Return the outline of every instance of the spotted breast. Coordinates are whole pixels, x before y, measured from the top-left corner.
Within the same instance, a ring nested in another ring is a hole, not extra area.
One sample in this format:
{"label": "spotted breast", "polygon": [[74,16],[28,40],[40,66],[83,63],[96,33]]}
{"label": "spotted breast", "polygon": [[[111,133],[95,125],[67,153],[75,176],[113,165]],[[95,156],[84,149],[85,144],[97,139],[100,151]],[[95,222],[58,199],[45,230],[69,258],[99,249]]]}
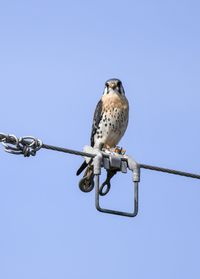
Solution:
{"label": "spotted breast", "polygon": [[109,149],[116,146],[124,134],[126,130],[128,123],[129,106],[126,97],[115,93],[116,94],[111,94],[103,95],[101,99],[102,105],[102,112],[101,119],[98,125],[97,130],[94,136],[94,146],[95,148],[99,148],[102,146]]}

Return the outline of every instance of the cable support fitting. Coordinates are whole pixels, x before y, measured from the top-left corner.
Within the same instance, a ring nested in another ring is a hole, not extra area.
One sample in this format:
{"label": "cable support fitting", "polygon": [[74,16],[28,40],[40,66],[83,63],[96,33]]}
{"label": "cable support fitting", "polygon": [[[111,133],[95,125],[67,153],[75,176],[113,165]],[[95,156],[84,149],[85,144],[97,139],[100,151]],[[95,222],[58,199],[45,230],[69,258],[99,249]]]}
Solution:
{"label": "cable support fitting", "polygon": [[14,135],[8,135],[1,133],[0,134],[0,142],[2,142],[5,151],[12,154],[19,155],[23,154],[25,156],[23,157],[35,156],[37,151],[40,150],[43,144],[42,141],[31,136],[27,136],[18,138]]}

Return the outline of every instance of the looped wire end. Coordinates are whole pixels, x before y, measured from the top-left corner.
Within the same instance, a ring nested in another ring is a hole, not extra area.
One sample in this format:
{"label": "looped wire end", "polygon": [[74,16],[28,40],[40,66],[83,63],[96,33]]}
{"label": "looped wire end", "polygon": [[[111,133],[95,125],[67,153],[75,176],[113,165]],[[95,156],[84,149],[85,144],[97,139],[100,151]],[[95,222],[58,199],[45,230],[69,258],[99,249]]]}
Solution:
{"label": "looped wire end", "polygon": [[0,134],[0,142],[2,142],[5,151],[12,154],[18,155],[22,154],[25,156],[23,157],[35,156],[37,151],[41,148],[43,144],[42,141],[31,136],[20,137],[19,139],[14,135],[10,135]]}

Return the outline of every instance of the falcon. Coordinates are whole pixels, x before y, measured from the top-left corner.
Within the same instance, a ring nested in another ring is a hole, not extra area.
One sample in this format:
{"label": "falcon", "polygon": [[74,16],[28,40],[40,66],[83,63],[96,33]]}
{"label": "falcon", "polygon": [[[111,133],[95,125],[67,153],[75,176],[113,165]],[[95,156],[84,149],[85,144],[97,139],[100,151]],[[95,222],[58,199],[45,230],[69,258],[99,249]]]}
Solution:
{"label": "falcon", "polygon": [[[124,134],[127,128],[129,115],[129,106],[122,83],[119,79],[109,79],[105,84],[103,95],[97,105],[94,113],[92,129],[90,141],[92,147],[100,150],[104,149],[109,150],[115,148]],[[81,189],[87,192],[92,190],[91,186],[93,183],[93,173],[92,158],[89,163],[84,162],[77,171],[77,176],[86,168],[87,168],[84,174],[82,182]],[[107,175],[112,177],[114,174],[107,173],[109,174]]]}

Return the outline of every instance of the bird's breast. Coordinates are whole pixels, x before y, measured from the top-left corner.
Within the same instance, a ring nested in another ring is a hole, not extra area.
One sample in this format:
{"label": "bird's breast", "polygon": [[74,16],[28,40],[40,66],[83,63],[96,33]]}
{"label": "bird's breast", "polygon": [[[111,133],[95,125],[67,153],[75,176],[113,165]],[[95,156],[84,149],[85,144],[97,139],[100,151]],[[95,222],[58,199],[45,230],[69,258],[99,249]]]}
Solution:
{"label": "bird's breast", "polygon": [[128,110],[129,104],[128,106],[128,102],[125,96],[123,96],[116,94],[107,94],[102,97],[103,110],[117,108],[124,110]]}
{"label": "bird's breast", "polygon": [[96,144],[99,145],[99,143],[103,143],[105,147],[114,147],[119,142],[125,131],[127,127],[128,121],[128,102],[126,98],[125,97],[121,97],[116,94],[109,96],[109,94],[102,97],[102,118],[99,124],[99,125],[95,139]]}

